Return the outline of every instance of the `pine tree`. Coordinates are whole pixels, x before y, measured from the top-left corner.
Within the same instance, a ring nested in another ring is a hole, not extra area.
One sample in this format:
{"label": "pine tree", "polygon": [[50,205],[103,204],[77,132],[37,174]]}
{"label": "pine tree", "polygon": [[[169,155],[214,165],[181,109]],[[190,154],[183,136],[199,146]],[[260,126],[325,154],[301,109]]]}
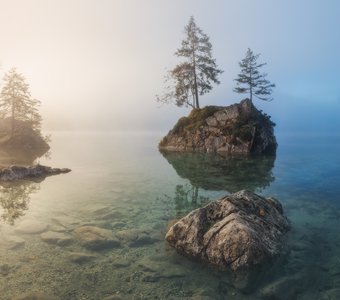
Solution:
{"label": "pine tree", "polygon": [[23,75],[18,73],[15,68],[13,68],[6,73],[3,79],[4,85],[1,91],[0,96],[0,113],[2,118],[7,118],[7,117],[11,119],[11,136],[13,136],[16,128],[17,121],[21,121],[26,123],[33,129],[40,132],[41,123],[42,119],[38,111],[38,107],[40,106],[40,101],[32,98],[29,90],[29,86],[26,81]]}
{"label": "pine tree", "polygon": [[187,26],[185,26],[185,38],[182,42],[181,46],[175,53],[176,56],[184,59],[184,61],[179,64],[167,74],[166,82],[170,84],[166,87],[166,93],[161,97],[157,97],[158,101],[166,103],[174,102],[178,106],[190,106],[193,108],[199,108],[199,97],[212,90],[212,83],[219,84],[218,75],[224,72],[218,69],[215,61],[212,57],[212,45],[209,40],[209,37],[197,26],[193,17],[191,17]]}
{"label": "pine tree", "polygon": [[241,73],[239,74],[237,79],[235,79],[237,87],[234,88],[234,91],[238,93],[245,93],[249,94],[251,102],[254,96],[261,100],[268,101],[274,100],[271,98],[272,90],[275,86],[275,84],[270,83],[270,81],[266,79],[267,74],[265,73],[260,74],[259,69],[267,64],[265,63],[258,64],[257,60],[261,54],[254,55],[251,49],[248,48],[245,58],[239,63],[241,69]]}

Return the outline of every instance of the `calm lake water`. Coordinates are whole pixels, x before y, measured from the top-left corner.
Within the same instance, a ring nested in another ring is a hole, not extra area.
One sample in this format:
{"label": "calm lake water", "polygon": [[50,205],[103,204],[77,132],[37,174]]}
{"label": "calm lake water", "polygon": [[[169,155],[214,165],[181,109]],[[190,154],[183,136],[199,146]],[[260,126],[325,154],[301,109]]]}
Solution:
{"label": "calm lake water", "polygon": [[[225,158],[214,155],[194,154],[160,154],[157,149],[157,144],[163,134],[139,133],[52,133],[51,159],[42,158],[39,162],[55,167],[67,167],[72,169],[72,173],[45,178],[43,182],[19,182],[13,185],[0,184],[0,299],[29,299],[16,297],[34,292],[39,292],[61,299],[274,299],[340,299],[340,237],[339,230],[340,208],[340,136],[284,134],[278,136],[279,147],[276,157],[245,157]],[[163,239],[169,224],[195,208],[226,194],[248,188],[266,196],[273,196],[280,200],[292,226],[287,238],[287,251],[271,268],[260,274],[247,291],[234,288],[231,277],[210,267],[178,255]],[[114,242],[95,249],[86,244],[77,230],[84,227],[103,228],[114,234]]]}

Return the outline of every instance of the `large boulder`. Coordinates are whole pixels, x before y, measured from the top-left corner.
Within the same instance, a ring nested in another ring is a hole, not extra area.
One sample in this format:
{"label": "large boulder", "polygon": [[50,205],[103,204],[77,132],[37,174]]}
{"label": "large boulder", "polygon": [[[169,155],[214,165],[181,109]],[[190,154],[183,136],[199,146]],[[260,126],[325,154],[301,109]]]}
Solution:
{"label": "large boulder", "polygon": [[173,225],[167,233],[165,237],[169,244],[175,248],[180,252],[190,257],[197,258],[217,266],[223,270],[246,270],[269,261],[281,252],[284,242],[283,235],[289,230],[289,224],[283,213],[282,205],[275,198],[264,198],[250,191],[242,190],[242,191],[229,195],[193,211]]}
{"label": "large boulder", "polygon": [[174,127],[162,140],[159,144],[160,150],[184,152],[216,152],[222,154],[247,154],[251,153],[260,154],[275,154],[277,146],[276,139],[274,135],[274,128],[275,124],[271,121],[269,116],[256,109],[249,99],[245,99],[239,103],[224,107],[210,106],[200,109],[194,109],[188,117],[181,118]]}

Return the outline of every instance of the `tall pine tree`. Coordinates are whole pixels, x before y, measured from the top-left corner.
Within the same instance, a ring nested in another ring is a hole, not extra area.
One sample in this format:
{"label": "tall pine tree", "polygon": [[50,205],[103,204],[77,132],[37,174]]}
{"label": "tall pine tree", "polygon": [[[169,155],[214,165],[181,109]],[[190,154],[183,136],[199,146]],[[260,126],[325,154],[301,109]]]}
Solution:
{"label": "tall pine tree", "polygon": [[245,58],[239,63],[240,69],[241,67],[241,72],[235,80],[237,85],[234,89],[235,92],[240,93],[244,93],[249,94],[251,102],[254,96],[261,100],[268,101],[274,100],[270,97],[275,86],[275,84],[271,83],[266,78],[267,74],[265,73],[260,74],[259,69],[267,63],[258,63],[257,60],[261,54],[254,55],[251,49],[248,48]]}
{"label": "tall pine tree", "polygon": [[218,69],[215,61],[212,57],[212,46],[207,35],[197,26],[193,17],[191,17],[187,26],[185,26],[185,38],[182,42],[181,47],[174,53],[178,57],[183,58],[183,62],[179,64],[167,74],[166,82],[168,83],[165,94],[161,97],[157,97],[158,101],[166,103],[174,102],[178,106],[190,106],[193,108],[199,108],[199,97],[212,90],[212,83],[219,84],[218,75],[224,72]]}
{"label": "tall pine tree", "polygon": [[42,119],[38,111],[38,107],[40,106],[40,101],[32,98],[29,90],[29,86],[26,81],[23,75],[18,73],[15,68],[13,68],[6,73],[3,80],[4,84],[0,94],[0,114],[2,118],[11,118],[11,136],[13,136],[18,122],[16,121],[21,121],[26,123],[33,129],[40,132],[41,122]]}

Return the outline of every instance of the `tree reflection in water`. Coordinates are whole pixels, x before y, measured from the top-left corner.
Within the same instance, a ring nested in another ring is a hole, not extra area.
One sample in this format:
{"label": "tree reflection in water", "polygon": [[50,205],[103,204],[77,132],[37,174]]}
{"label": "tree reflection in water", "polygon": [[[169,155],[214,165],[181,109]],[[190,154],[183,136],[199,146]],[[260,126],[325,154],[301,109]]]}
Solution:
{"label": "tree reflection in water", "polygon": [[24,181],[18,181],[20,182],[10,183],[0,182],[0,217],[2,221],[8,224],[13,225],[15,222],[15,220],[24,215],[26,210],[28,209],[28,205],[30,201],[31,194],[37,192],[40,188],[40,183],[36,182]]}
{"label": "tree reflection in water", "polygon": [[178,185],[175,188],[175,195],[174,199],[178,213],[191,210],[201,206],[208,202],[208,198],[200,195],[200,189],[207,191],[225,191],[231,193],[244,189],[258,192],[269,186],[275,179],[272,171],[275,161],[275,156],[230,156],[226,157],[215,154],[201,153],[184,153],[161,151],[164,157],[175,170],[179,176],[184,179],[189,180],[190,184]]}

